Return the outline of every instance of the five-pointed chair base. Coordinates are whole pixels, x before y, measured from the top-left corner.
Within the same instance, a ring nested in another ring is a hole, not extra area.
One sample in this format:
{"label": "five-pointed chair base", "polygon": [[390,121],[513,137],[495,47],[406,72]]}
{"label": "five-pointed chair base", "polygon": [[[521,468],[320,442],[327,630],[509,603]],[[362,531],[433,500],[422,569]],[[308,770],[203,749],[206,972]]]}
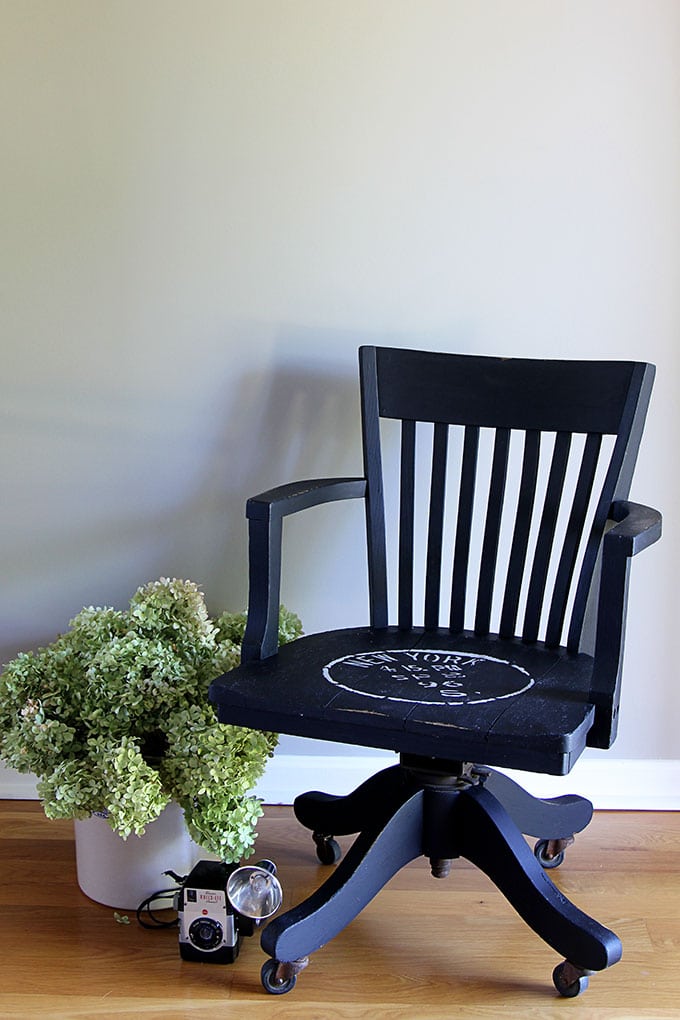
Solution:
{"label": "five-pointed chair base", "polygon": [[557,890],[521,834],[539,836],[559,847],[589,823],[593,805],[578,796],[539,801],[502,774],[459,763],[402,756],[401,763],[377,774],[348,796],[337,797],[315,792],[296,798],[295,813],[300,821],[314,832],[318,846],[331,836],[359,833],[348,853],[324,884],[306,900],[271,922],[262,934],[262,947],[269,956],[265,986],[271,992],[288,991],[294,985],[296,973],[306,964],[306,958],[337,935],[403,866],[422,855],[429,858],[436,877],[447,875],[451,860],[463,856],[483,870],[535,932],[566,959],[554,974],[555,985],[563,996],[574,996],[584,987],[588,974],[615,964],[622,954],[619,937],[580,911]]}

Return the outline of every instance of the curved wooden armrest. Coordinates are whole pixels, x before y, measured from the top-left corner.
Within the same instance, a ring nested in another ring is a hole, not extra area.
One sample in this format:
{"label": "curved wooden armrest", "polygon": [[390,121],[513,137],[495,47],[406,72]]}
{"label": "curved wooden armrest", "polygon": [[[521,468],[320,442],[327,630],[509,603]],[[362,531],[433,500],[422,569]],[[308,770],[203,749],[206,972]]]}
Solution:
{"label": "curved wooden armrest", "polygon": [[327,502],[345,499],[364,497],[366,490],[366,480],[362,478],[324,478],[287,483],[263,492],[250,498],[246,505],[246,515],[249,520],[262,520],[275,513],[282,517]]}
{"label": "curved wooden armrest", "polygon": [[617,553],[632,557],[661,538],[662,524],[662,516],[658,511],[644,505],[622,500],[611,505],[610,518],[618,523],[605,534],[605,556],[615,546]]}
{"label": "curved wooden armrest", "polygon": [[366,480],[362,478],[332,478],[308,480],[285,484],[266,491],[248,499],[246,513],[249,523],[249,598],[247,624],[242,646],[242,662],[265,659],[277,652],[281,566],[282,522],[285,516],[328,502],[363,497],[366,493]]}

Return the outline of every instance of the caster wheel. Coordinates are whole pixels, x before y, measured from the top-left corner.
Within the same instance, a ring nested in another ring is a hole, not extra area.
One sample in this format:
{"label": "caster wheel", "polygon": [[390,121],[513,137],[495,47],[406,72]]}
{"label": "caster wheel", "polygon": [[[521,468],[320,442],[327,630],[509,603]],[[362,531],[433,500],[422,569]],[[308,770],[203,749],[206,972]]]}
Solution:
{"label": "caster wheel", "polygon": [[340,846],[336,840],[331,836],[318,833],[313,833],[313,838],[316,845],[316,851],[318,859],[320,863],[327,866],[336,864],[340,859],[342,852]]}
{"label": "caster wheel", "polygon": [[588,989],[589,980],[586,974],[580,974],[571,964],[565,962],[556,966],[552,976],[554,985],[560,996],[567,998],[577,997]]}
{"label": "caster wheel", "polygon": [[534,848],[534,855],[541,865],[546,870],[553,869],[558,867],[563,863],[565,856],[565,851],[561,850],[557,853],[550,857],[547,854],[549,843],[549,839],[538,840]]}
{"label": "caster wheel", "polygon": [[264,988],[269,994],[280,995],[290,992],[295,986],[297,978],[294,974],[286,980],[276,980],[276,972],[279,965],[278,960],[270,959],[263,964],[261,971],[261,981]]}

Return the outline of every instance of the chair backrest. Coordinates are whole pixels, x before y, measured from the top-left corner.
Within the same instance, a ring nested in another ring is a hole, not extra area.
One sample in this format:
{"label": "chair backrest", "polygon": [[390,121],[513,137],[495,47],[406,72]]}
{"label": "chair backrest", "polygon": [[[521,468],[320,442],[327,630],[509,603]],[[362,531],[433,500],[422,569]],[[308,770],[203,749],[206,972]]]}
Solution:
{"label": "chair backrest", "polygon": [[[491,633],[578,650],[597,557],[612,501],[627,498],[654,376],[654,366],[638,362],[511,359],[362,346],[360,356],[365,473],[368,480],[367,518],[372,626],[381,627],[395,621],[401,628],[447,626],[455,633],[467,628],[483,635]],[[397,604],[387,596],[393,575]]]}

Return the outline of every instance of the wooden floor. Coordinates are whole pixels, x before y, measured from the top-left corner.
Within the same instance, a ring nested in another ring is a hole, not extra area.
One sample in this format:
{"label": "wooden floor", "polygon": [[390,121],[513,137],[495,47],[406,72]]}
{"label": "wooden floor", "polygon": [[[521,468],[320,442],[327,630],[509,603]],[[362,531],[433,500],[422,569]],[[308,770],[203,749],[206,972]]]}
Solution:
{"label": "wooden floor", "polygon": [[[314,1020],[498,1018],[596,1020],[680,1017],[680,813],[598,813],[553,876],[563,893],[622,937],[625,957],[615,968],[591,978],[589,991],[577,999],[560,999],[553,990],[550,973],[560,958],[525,927],[485,876],[460,860],[447,881],[432,880],[425,860],[405,868],[343,933],[313,956],[292,994],[273,998],[261,989],[259,974],[264,958],[257,938],[243,939],[241,953],[234,965],[217,966],[180,961],[175,930],[150,931],[116,922],[113,910],[88,900],[77,888],[71,822],[48,822],[35,802],[0,801],[0,1017],[33,1018],[218,1018]],[[269,808],[259,827],[258,855],[276,860],[288,906],[307,895],[329,873],[317,863],[310,835],[294,821],[290,808]]]}

